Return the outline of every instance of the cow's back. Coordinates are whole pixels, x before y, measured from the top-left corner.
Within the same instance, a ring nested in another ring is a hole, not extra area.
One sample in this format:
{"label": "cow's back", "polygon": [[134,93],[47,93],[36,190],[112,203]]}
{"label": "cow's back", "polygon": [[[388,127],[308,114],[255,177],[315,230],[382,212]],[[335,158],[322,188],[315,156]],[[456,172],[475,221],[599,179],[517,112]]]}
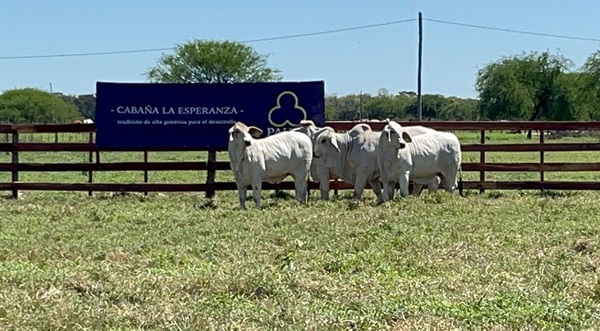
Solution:
{"label": "cow's back", "polygon": [[312,158],[312,144],[310,138],[305,134],[298,132],[287,131],[255,141],[256,147],[253,152],[257,154],[252,158],[258,162],[261,158],[264,165],[264,170],[268,177],[277,176],[281,176],[298,172],[308,171]]}
{"label": "cow's back", "polygon": [[368,130],[354,136],[351,140],[351,146],[348,161],[349,170],[354,173],[358,171],[364,171],[368,172],[370,177],[379,177],[379,169],[377,165],[377,149],[381,132],[379,132]]}
{"label": "cow's back", "polygon": [[411,143],[408,144],[410,151],[413,164],[413,168],[412,173],[417,177],[428,177],[433,175],[443,169],[449,167],[454,167],[460,163],[460,143],[454,134],[446,132],[437,131],[419,135],[413,138]]}

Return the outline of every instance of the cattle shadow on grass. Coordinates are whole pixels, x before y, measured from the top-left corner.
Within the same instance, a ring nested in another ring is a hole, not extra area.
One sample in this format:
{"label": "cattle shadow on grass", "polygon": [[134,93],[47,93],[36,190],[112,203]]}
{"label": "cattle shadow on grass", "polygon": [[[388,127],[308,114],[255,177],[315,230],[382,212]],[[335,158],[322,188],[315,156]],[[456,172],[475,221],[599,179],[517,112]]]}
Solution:
{"label": "cattle shadow on grass", "polygon": [[[282,201],[288,201],[295,200],[295,195],[294,191],[278,190],[266,195],[264,189],[261,194],[261,209],[263,210],[268,209],[279,206]],[[253,198],[252,194],[246,194],[246,209],[255,209],[255,202]],[[232,208],[235,210],[239,209],[239,205]],[[208,206],[205,208],[213,208],[212,206]]]}
{"label": "cattle shadow on grass", "polygon": [[13,194],[8,193],[10,194],[5,194],[1,195],[1,198],[4,200],[15,200],[15,198],[11,195]]}
{"label": "cattle shadow on grass", "polygon": [[287,200],[291,200],[295,199],[295,193],[292,191],[280,190],[276,190],[268,196],[270,197],[268,198],[275,199]]}
{"label": "cattle shadow on grass", "polygon": [[217,208],[217,204],[215,200],[213,199],[206,198],[201,202],[197,203],[196,206],[197,208],[202,210],[215,209]]}
{"label": "cattle shadow on grass", "polygon": [[578,194],[578,192],[572,191],[557,191],[545,190],[542,192],[537,192],[537,195],[548,198],[565,198],[572,197]]}

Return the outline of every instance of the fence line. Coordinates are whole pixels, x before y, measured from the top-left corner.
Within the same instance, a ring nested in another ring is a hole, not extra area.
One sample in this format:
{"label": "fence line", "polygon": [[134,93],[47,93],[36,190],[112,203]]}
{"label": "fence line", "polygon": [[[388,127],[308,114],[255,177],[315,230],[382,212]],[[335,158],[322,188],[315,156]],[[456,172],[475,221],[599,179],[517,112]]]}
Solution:
{"label": "fence line", "polygon": [[[106,191],[159,192],[206,192],[207,197],[212,198],[216,191],[237,189],[234,182],[217,182],[216,177],[217,171],[230,170],[229,161],[217,161],[217,150],[205,148],[153,149],[100,149],[95,143],[95,124],[64,124],[42,125],[26,124],[24,125],[0,125],[0,133],[9,136],[10,140],[0,144],[0,150],[12,154],[11,163],[0,163],[0,172],[11,172],[11,182],[0,183],[0,190],[11,191],[16,199],[20,190],[87,191],[90,196],[95,192]],[[545,163],[545,153],[559,151],[600,151],[600,143],[545,143],[547,130],[600,130],[600,122],[557,122],[453,121],[425,121],[423,122],[398,122],[402,125],[423,125],[436,129],[454,131],[458,130],[479,131],[481,137],[479,144],[462,144],[462,152],[479,152],[479,162],[464,162],[462,166],[463,172],[479,172],[479,181],[463,181],[464,189],[475,189],[483,192],[488,189],[583,190],[600,190],[600,183],[587,181],[546,181],[543,173],[549,171],[600,171],[600,162],[576,163],[563,162],[557,163]],[[87,162],[77,163],[27,163],[20,161],[19,152],[88,152]],[[66,171],[81,172],[88,175],[87,183],[63,183],[19,182],[19,172],[64,172]],[[538,143],[518,143],[486,144],[486,132],[494,130],[516,130],[539,130]],[[207,171],[205,183],[149,183],[148,171],[191,171]],[[149,162],[148,153],[155,151],[198,151],[207,153],[206,161],[164,162]],[[94,183],[94,173],[100,171],[143,171],[143,183]],[[486,162],[486,152],[539,152],[539,162],[515,163],[494,163]],[[58,142],[23,142],[21,138],[28,135],[42,133],[76,133],[87,137],[87,141],[70,143]],[[486,172],[540,172],[539,181],[486,181]],[[100,152],[143,152],[143,162],[101,162]],[[347,131],[360,122],[354,121],[336,121],[326,123],[338,131]],[[276,184],[263,183],[263,189],[293,189],[293,181]],[[335,181],[331,183],[331,190],[352,189],[351,185],[342,181]],[[375,130],[381,130],[386,123],[373,121],[368,123]],[[309,183],[310,190],[318,189],[318,183]]]}

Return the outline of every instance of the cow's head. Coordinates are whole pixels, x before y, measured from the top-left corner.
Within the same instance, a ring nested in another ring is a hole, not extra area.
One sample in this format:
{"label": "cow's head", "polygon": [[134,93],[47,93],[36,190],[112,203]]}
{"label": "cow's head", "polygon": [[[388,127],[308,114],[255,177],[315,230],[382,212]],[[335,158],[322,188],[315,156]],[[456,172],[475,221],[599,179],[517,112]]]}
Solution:
{"label": "cow's head", "polygon": [[313,155],[315,158],[319,158],[325,155],[336,152],[338,153],[341,151],[335,138],[335,131],[330,127],[325,127],[320,129],[315,133],[313,143]]}
{"label": "cow's head", "polygon": [[255,126],[247,126],[241,122],[236,122],[229,130],[229,140],[230,144],[233,143],[237,143],[244,146],[251,146],[254,138],[258,138],[262,135],[263,131]]}
{"label": "cow's head", "polygon": [[388,143],[397,149],[402,149],[406,148],[406,143],[412,143],[412,139],[410,135],[405,131],[403,129],[401,125],[394,121],[389,121],[387,125],[383,128],[383,134],[386,135]]}

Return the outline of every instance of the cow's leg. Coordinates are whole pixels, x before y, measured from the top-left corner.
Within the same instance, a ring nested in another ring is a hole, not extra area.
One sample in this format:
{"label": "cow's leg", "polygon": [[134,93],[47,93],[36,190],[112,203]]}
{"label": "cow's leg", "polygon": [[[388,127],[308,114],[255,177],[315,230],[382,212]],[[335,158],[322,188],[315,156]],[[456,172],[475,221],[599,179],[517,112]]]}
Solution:
{"label": "cow's leg", "polygon": [[407,197],[409,194],[409,179],[410,171],[404,171],[400,177],[399,179],[400,193],[401,197]]}
{"label": "cow's leg", "polygon": [[440,184],[440,177],[438,176],[434,176],[428,185],[428,189],[432,194],[437,192],[438,189]]}
{"label": "cow's leg", "polygon": [[424,185],[419,183],[418,184],[415,180],[413,188],[413,195],[417,197],[421,195]]}
{"label": "cow's leg", "polygon": [[329,198],[330,179],[327,171],[317,171],[317,177],[319,181],[319,187],[321,196],[321,200],[327,201]]}
{"label": "cow's leg", "polygon": [[451,170],[449,171],[448,171],[442,175],[442,178],[444,185],[445,188],[448,193],[453,193],[454,191],[457,187],[457,170]]}
{"label": "cow's leg", "polygon": [[384,181],[383,182],[383,201],[389,201],[393,200],[395,188],[395,182],[386,180]]}
{"label": "cow's leg", "polygon": [[326,201],[327,201],[331,198],[329,198],[330,182],[329,180],[321,180],[319,186],[321,196],[321,200]]}
{"label": "cow's leg", "polygon": [[396,189],[396,181],[390,181],[389,184],[389,190],[388,197],[389,195],[389,200],[393,200],[395,195]]}
{"label": "cow's leg", "polygon": [[380,181],[380,180],[377,179],[370,182],[372,189],[375,193],[377,197],[377,202],[379,203],[383,202],[382,189],[382,185]]}
{"label": "cow's leg", "polygon": [[294,178],[295,192],[295,196],[296,200],[302,204],[306,204],[307,202],[307,186],[308,184],[306,178],[306,174],[302,175],[297,175],[293,176]]}
{"label": "cow's leg", "polygon": [[240,209],[244,210],[245,208],[246,210],[245,204],[246,200],[247,188],[245,185],[239,185],[238,183],[237,188],[238,186],[238,192],[240,205]]}
{"label": "cow's leg", "polygon": [[258,181],[252,184],[253,194],[253,201],[254,199],[256,209],[261,209],[261,198],[262,182],[260,181]]}
{"label": "cow's leg", "polygon": [[367,183],[367,179],[368,179],[366,174],[364,174],[364,171],[358,170],[355,181],[354,186],[354,191],[353,200],[360,200],[362,196],[362,194]]}

